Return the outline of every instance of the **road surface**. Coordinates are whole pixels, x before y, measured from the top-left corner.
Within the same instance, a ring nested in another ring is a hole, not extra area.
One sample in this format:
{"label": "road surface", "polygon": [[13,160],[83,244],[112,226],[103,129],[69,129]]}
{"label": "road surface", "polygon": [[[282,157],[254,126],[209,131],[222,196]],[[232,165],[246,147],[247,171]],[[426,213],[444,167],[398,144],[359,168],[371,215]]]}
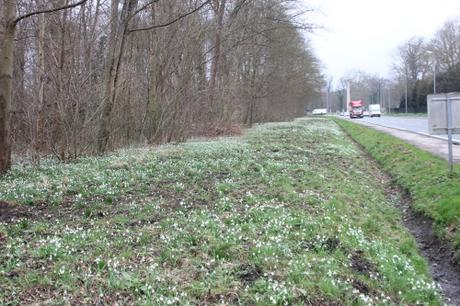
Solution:
{"label": "road surface", "polygon": [[[420,148],[430,152],[447,160],[448,158],[448,150],[447,141],[439,137],[437,138],[426,136],[428,131],[426,118],[391,117],[384,116],[386,117],[376,118],[348,119],[356,123],[362,124],[397,137]],[[460,145],[453,145],[453,159],[454,163],[460,163]],[[456,134],[454,140],[460,141],[460,135]],[[446,135],[444,139],[448,139]]]}
{"label": "road surface", "polygon": [[[389,127],[408,130],[408,131],[420,133],[424,133],[428,134],[428,119],[425,117],[412,117],[390,116],[383,116],[381,117],[375,117],[371,118],[369,117],[365,117],[361,119],[356,119],[371,123],[383,125]],[[453,139],[460,142],[460,134],[453,135]],[[442,137],[447,140],[447,135],[436,135]]]}

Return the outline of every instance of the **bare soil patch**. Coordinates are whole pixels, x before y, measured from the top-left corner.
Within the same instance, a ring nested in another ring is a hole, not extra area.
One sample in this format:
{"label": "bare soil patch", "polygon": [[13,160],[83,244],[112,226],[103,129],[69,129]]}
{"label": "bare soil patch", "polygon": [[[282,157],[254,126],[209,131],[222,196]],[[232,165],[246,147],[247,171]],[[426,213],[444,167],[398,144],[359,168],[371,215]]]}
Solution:
{"label": "bare soil patch", "polygon": [[351,261],[351,268],[356,271],[360,273],[369,275],[372,272],[376,272],[376,268],[373,263],[372,263],[364,257],[363,252],[359,250],[360,251],[356,251],[352,254]]}
{"label": "bare soil patch", "polygon": [[249,284],[253,283],[263,275],[263,270],[262,272],[261,268],[256,265],[248,264],[244,264],[239,267],[239,270],[241,271],[237,272],[238,277],[244,282],[244,283]]}
{"label": "bare soil patch", "polygon": [[15,219],[26,218],[30,216],[30,214],[27,208],[21,205],[13,205],[8,203],[4,201],[0,201],[0,222],[4,222],[6,223],[10,222]]}

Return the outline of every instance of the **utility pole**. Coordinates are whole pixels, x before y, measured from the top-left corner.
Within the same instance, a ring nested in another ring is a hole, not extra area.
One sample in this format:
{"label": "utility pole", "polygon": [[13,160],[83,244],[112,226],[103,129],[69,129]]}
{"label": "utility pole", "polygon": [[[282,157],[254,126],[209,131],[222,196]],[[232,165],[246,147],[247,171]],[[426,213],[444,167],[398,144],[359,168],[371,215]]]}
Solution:
{"label": "utility pole", "polygon": [[407,102],[408,104],[408,90],[407,79],[406,77],[405,90],[405,113],[407,113],[408,109]]}
{"label": "utility pole", "polygon": [[391,112],[391,99],[390,88],[390,84],[388,87],[388,114],[392,113]]}
{"label": "utility pole", "polygon": [[332,82],[332,78],[330,78],[332,77],[328,78],[327,82],[327,86],[326,90],[327,88],[326,97],[326,108],[328,113],[329,111],[329,103],[330,91]]}
{"label": "utility pole", "polygon": [[408,75],[407,68],[407,63],[405,66],[405,113],[409,112],[408,111],[408,104],[407,106],[408,102],[408,78],[407,73]]}
{"label": "utility pole", "polygon": [[434,82],[433,86],[434,94],[436,94],[437,93],[436,88],[436,68],[437,64],[436,59],[434,56],[433,62],[434,78]]}
{"label": "utility pole", "polygon": [[347,97],[346,104],[347,102],[346,109],[348,111],[349,111],[348,107],[349,107],[351,100],[351,94],[350,85],[351,87],[349,80],[347,83]]}

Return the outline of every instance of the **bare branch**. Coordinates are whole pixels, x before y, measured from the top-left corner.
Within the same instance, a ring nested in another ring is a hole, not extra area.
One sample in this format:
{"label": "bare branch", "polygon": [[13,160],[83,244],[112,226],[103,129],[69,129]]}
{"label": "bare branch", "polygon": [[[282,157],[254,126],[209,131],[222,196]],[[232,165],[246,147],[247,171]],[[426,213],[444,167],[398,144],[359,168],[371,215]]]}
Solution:
{"label": "bare branch", "polygon": [[81,0],[73,4],[66,5],[59,7],[51,9],[37,11],[33,12],[20,16],[15,19],[13,23],[16,24],[22,20],[33,16],[36,15],[48,13],[52,13],[67,9],[75,8],[76,7],[82,5],[88,1],[86,0]]}
{"label": "bare branch", "polygon": [[153,0],[151,1],[150,1],[141,7],[137,10],[129,17],[128,21],[132,19],[132,18],[138,14],[143,11],[150,6],[160,1],[161,0]]}
{"label": "bare branch", "polygon": [[147,27],[135,29],[132,29],[128,31],[129,33],[142,31],[146,31],[154,29],[166,27],[171,25],[175,23],[200,10],[206,5],[212,1],[210,0],[206,0],[206,1],[202,3],[202,4],[191,11],[179,16],[172,20],[163,24],[154,25]]}

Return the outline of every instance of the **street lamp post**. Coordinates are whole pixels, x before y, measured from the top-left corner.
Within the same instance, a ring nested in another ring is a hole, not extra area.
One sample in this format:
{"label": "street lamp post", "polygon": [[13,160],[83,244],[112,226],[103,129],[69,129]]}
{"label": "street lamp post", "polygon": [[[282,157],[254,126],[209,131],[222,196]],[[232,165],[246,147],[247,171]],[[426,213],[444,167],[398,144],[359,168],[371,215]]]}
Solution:
{"label": "street lamp post", "polygon": [[391,112],[391,99],[390,88],[390,84],[388,87],[388,114],[392,113]]}
{"label": "street lamp post", "polygon": [[405,110],[405,111],[407,115],[407,81],[408,83],[407,78],[407,65],[405,65],[404,69],[406,73],[406,82],[404,90],[405,90],[404,97]]}
{"label": "street lamp post", "polygon": [[436,91],[436,59],[434,56],[433,63],[433,67],[434,79],[433,86],[434,94],[438,93]]}
{"label": "street lamp post", "polygon": [[405,113],[409,112],[408,111],[408,89],[407,78],[406,76],[405,89]]}

